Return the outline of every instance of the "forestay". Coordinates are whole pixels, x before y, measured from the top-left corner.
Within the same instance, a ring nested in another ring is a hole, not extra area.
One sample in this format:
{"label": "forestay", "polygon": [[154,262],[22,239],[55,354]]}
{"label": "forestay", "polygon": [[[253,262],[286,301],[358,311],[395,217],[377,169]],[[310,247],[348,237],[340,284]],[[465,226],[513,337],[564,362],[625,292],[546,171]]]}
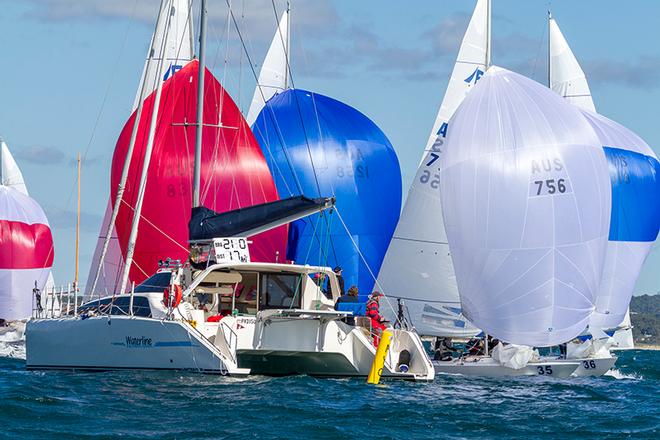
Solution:
{"label": "forestay", "polygon": [[600,143],[591,126],[578,109],[545,87],[523,76],[492,66],[472,93],[468,95],[453,117],[442,160],[440,185],[445,224],[459,287],[464,314],[474,324],[493,336],[508,342],[533,346],[551,346],[570,340],[584,330],[592,312],[601,274],[608,234],[611,193],[606,159]]}
{"label": "forestay", "polygon": [[489,60],[489,1],[479,0],[466,32],[443,100],[416,174],[408,193],[402,213],[379,274],[378,283],[389,298],[403,298],[409,310],[412,323],[420,334],[438,336],[469,336],[480,331],[467,323],[461,313],[458,291],[453,266],[443,222],[443,209],[439,192],[439,159],[443,153],[450,118],[458,106],[484,73]]}

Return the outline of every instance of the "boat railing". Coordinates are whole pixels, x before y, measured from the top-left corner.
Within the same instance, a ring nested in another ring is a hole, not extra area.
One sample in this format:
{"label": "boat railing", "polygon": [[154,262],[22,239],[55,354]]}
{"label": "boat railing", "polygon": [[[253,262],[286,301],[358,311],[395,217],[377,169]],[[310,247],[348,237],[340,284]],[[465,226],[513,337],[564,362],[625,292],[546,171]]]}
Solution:
{"label": "boat railing", "polygon": [[76,316],[78,309],[82,302],[82,297],[79,295],[80,291],[72,282],[66,285],[56,286],[47,286],[43,291],[37,288],[33,289],[32,302],[32,318],[43,319],[53,319],[71,315]]}
{"label": "boat railing", "polygon": [[232,359],[232,361],[236,362],[235,358],[234,353],[236,353],[238,341],[238,336],[234,330],[225,322],[220,322],[222,329],[222,333],[226,343],[229,348],[229,354]]}

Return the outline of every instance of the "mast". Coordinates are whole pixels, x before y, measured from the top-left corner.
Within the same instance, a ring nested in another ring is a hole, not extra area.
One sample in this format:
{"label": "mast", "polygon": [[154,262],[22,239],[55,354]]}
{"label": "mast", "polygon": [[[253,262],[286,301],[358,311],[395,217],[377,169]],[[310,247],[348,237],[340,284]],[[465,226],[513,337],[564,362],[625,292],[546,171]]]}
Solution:
{"label": "mast", "polygon": [[197,109],[197,115],[196,136],[194,160],[193,189],[193,208],[200,206],[201,159],[203,124],[204,92],[205,63],[206,41],[207,15],[206,0],[201,0],[200,22],[199,55],[198,90]]}
{"label": "mast", "polygon": [[75,256],[75,272],[74,283],[73,288],[75,293],[78,289],[79,275],[79,252],[80,230],[81,206],[81,157],[79,152],[77,158],[77,212],[76,233]]}
{"label": "mast", "polygon": [[485,63],[486,71],[490,67],[491,63],[491,5],[491,0],[487,0],[487,20],[486,29],[487,35],[486,54]]}
{"label": "mast", "polygon": [[[148,86],[146,77],[141,86],[138,106],[136,111],[136,115],[126,156],[122,170],[122,173],[116,195],[113,209],[104,238],[103,246],[96,271],[91,288],[89,291],[92,296],[94,294],[108,250],[123,197],[128,176],[139,125],[143,108],[143,104],[147,94]],[[146,73],[149,69],[156,53],[156,49],[155,44],[156,38],[152,38],[149,54],[145,68]],[[165,48],[168,24],[166,24],[166,33],[161,43],[160,58],[157,71],[161,72]],[[157,19],[155,32],[157,32],[163,9],[163,3],[172,0],[162,0]],[[158,80],[161,75],[157,75]]]}
{"label": "mast", "polygon": [[551,57],[551,25],[552,17],[551,12],[552,11],[548,10],[548,64],[548,68],[547,72],[548,76],[547,81],[548,87],[551,88],[552,86],[551,80],[552,76],[552,72],[551,70],[552,66]]}
{"label": "mast", "polygon": [[287,8],[286,12],[287,20],[287,30],[286,39],[284,43],[285,47],[284,48],[285,53],[286,65],[284,83],[284,88],[286,91],[289,87],[290,65],[290,37],[291,17],[290,12],[291,10],[289,1],[287,1]]}
{"label": "mast", "polygon": [[[135,243],[137,238],[138,228],[147,182],[149,164],[151,159],[158,117],[160,103],[162,91],[163,81],[159,80],[157,84],[156,92],[154,100],[149,129],[148,138],[141,174],[138,195],[134,211],[128,243],[124,268],[121,285],[119,293],[123,293],[126,289],[135,249]],[[160,48],[161,52],[157,67],[158,72],[162,71],[165,46],[164,42]],[[167,41],[167,35],[169,31],[169,21],[165,30],[163,41]],[[137,120],[134,126],[134,131],[137,124]]]}

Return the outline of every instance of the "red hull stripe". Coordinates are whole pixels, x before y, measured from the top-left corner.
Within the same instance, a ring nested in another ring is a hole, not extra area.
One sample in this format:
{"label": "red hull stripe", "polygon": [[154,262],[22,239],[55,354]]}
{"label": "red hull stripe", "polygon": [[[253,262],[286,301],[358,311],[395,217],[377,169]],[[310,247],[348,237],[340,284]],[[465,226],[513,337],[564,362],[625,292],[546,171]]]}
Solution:
{"label": "red hull stripe", "polygon": [[41,224],[34,224],[30,225],[20,222],[4,220],[0,220],[0,269],[26,269],[45,268],[52,267],[54,254],[53,249],[53,241],[50,229],[47,225]]}

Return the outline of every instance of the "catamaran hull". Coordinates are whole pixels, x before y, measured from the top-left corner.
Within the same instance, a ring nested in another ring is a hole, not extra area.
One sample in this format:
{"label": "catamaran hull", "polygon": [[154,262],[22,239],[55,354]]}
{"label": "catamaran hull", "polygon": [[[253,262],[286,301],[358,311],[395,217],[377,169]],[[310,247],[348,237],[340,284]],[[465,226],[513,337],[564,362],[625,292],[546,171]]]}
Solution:
{"label": "catamaran hull", "polygon": [[119,370],[130,369],[174,370],[189,370],[206,373],[227,374],[228,370],[221,358],[193,332],[187,324],[175,321],[164,321],[146,318],[112,317],[95,317],[87,319],[69,318],[28,321],[26,329],[26,368],[33,369]]}
{"label": "catamaran hull", "polygon": [[479,358],[472,360],[458,360],[445,362],[439,361],[434,361],[434,365],[436,373],[458,374],[467,376],[498,377],[538,376],[556,378],[569,378],[579,365],[578,361],[563,361],[531,362],[521,369],[515,369],[506,367],[495,361],[490,358]]}

